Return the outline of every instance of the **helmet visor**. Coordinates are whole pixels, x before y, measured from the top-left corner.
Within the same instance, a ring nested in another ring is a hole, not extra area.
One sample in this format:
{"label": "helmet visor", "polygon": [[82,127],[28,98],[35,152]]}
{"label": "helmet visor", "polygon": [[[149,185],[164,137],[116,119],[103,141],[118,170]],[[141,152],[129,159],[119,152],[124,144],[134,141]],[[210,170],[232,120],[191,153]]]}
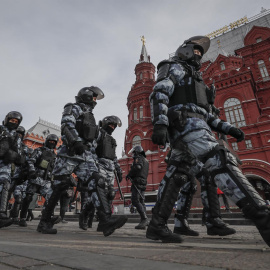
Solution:
{"label": "helmet visor", "polygon": [[93,86],[92,86],[88,89],[90,90],[94,93],[93,96],[96,96],[97,100],[103,99],[104,98],[104,94],[102,90],[100,88]]}

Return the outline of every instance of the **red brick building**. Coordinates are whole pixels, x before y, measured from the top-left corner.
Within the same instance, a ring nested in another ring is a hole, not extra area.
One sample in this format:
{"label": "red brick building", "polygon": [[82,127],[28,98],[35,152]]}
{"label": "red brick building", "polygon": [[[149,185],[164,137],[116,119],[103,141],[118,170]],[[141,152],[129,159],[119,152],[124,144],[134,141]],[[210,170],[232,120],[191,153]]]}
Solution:
{"label": "red brick building", "polygon": [[[133,146],[140,145],[142,146],[146,153],[147,160],[149,161],[149,168],[148,183],[146,191],[146,195],[147,201],[154,203],[156,201],[156,197],[158,186],[165,172],[166,168],[164,160],[166,153],[159,149],[158,146],[152,143],[151,138],[153,127],[151,120],[151,116],[149,98],[155,83],[155,66],[150,61],[150,57],[147,52],[145,45],[143,40],[143,44],[139,62],[135,68],[135,72],[136,78],[135,82],[132,86],[127,99],[127,106],[129,111],[128,120],[128,127],[126,131],[124,151],[123,155],[119,162],[123,171],[122,191],[125,197],[125,201],[129,203],[130,199],[130,189],[131,183],[126,181],[125,177],[130,169],[131,164],[133,163],[133,158],[127,154]],[[117,192],[115,203],[122,203],[119,199],[119,195]]]}
{"label": "red brick building", "polygon": [[[228,142],[237,153],[243,163],[242,168],[245,175],[254,186],[265,198],[269,199],[270,175],[270,72],[270,11],[262,9],[261,13],[249,19],[245,17],[210,34],[211,42],[210,49],[203,58],[203,64],[201,69],[205,83],[210,86],[214,81],[217,91],[215,106],[220,109],[220,118],[231,123],[245,131],[246,136],[244,141],[237,143],[235,139],[228,136]],[[130,183],[125,182],[125,177],[128,172],[133,161],[128,153],[132,146],[140,144],[144,149],[150,165],[146,195],[146,201],[155,202],[158,186],[166,170],[164,159],[166,154],[151,142],[152,127],[149,100],[149,96],[155,83],[155,66],[151,63],[143,40],[143,44],[139,62],[135,68],[136,79],[127,98],[127,106],[129,111],[128,122],[125,139],[125,149],[122,157],[119,162],[123,171],[124,180],[121,184],[126,201],[130,200]],[[193,206],[201,206],[199,189],[193,202]],[[121,203],[118,194],[115,203]]]}

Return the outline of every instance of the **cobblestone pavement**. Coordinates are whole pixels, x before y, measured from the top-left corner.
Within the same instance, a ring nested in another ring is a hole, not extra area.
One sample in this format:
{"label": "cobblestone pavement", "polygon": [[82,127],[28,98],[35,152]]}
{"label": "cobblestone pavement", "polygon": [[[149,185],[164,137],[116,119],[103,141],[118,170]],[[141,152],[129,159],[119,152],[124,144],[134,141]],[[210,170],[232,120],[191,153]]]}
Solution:
{"label": "cobblestone pavement", "polygon": [[192,225],[192,228],[200,232],[200,237],[184,237],[185,241],[180,244],[165,244],[145,238],[145,230],[134,230],[135,224],[128,223],[109,237],[105,237],[100,233],[96,232],[97,223],[87,231],[79,230],[77,222],[61,223],[54,226],[59,230],[57,235],[46,235],[36,232],[38,221],[28,222],[28,227],[20,227],[16,225],[0,229],[0,270],[19,269],[37,269],[42,270],[53,269],[103,269],[116,270],[129,269],[172,270],[176,269],[187,270],[240,269],[270,269],[270,248],[265,244],[254,226],[230,226],[237,230],[237,234],[223,238],[206,235],[206,228],[199,225]]}

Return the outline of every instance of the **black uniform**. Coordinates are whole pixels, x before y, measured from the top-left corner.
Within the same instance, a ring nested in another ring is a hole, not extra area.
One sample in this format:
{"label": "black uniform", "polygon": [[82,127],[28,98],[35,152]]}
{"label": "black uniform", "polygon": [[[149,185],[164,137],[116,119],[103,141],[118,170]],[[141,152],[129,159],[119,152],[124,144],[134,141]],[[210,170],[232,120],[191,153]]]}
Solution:
{"label": "black uniform", "polygon": [[131,194],[132,192],[131,199],[132,203],[137,209],[137,210],[141,217],[141,221],[139,225],[134,228],[138,229],[145,229],[145,226],[148,225],[148,221],[146,213],[146,209],[144,201],[145,199],[144,193],[146,189],[147,184],[147,180],[149,168],[149,164],[147,160],[143,151],[143,150],[140,152],[134,152],[134,161],[129,172],[127,176],[127,178],[131,179],[132,184],[131,189]]}

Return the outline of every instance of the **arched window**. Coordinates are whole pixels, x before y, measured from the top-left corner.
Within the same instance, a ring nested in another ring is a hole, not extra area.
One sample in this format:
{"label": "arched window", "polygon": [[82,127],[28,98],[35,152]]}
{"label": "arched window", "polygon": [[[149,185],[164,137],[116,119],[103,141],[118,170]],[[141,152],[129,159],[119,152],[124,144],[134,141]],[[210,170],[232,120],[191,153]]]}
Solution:
{"label": "arched window", "polygon": [[225,63],[224,62],[220,62],[220,66],[221,70],[225,70]]}
{"label": "arched window", "polygon": [[258,66],[262,77],[264,79],[262,80],[266,80],[269,79],[269,75],[264,62],[263,60],[259,60],[258,62]]}
{"label": "arched window", "polygon": [[228,122],[229,122],[236,127],[238,127],[238,128],[246,125],[245,119],[240,102],[238,99],[234,98],[230,98],[226,100],[224,104],[225,114]]}
{"label": "arched window", "polygon": [[143,79],[143,75],[144,74],[140,73],[140,79]]}
{"label": "arched window", "polygon": [[140,136],[137,135],[133,137],[132,142],[132,147],[139,146],[141,145],[141,140]]}
{"label": "arched window", "polygon": [[140,120],[141,122],[143,119],[143,106],[140,106],[139,110]]}
{"label": "arched window", "polygon": [[134,108],[134,112],[133,110],[134,114],[133,120],[137,120],[137,108]]}

